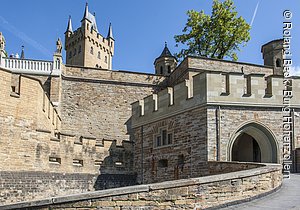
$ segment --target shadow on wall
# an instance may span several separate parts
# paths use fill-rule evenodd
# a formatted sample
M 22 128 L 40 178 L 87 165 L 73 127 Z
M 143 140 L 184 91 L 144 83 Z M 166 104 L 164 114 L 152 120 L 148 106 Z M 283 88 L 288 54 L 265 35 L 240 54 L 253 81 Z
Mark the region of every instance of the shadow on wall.
M 133 155 L 132 151 L 133 143 L 128 141 L 123 141 L 121 145 L 117 145 L 117 140 L 113 140 L 108 151 L 109 155 L 104 159 L 102 163 L 98 163 L 101 165 L 100 170 L 100 174 L 98 176 L 94 185 L 94 190 L 100 190 L 119 187 L 129 186 L 137 184 L 136 179 L 136 175 L 133 170 Z M 108 139 L 104 141 L 109 141 Z

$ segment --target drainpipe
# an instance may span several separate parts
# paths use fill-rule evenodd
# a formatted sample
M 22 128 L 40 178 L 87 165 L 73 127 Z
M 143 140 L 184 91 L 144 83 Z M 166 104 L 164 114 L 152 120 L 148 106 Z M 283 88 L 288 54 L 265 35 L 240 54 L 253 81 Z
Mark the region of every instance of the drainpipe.
M 141 176 L 142 176 L 141 180 L 141 184 L 145 183 L 144 182 L 144 156 L 143 141 L 143 124 L 141 127 Z
M 216 110 L 216 138 L 217 136 L 216 141 L 216 161 L 220 161 L 220 144 L 221 128 L 221 108 L 219 105 L 218 108 Z
M 296 161 L 297 159 L 295 147 L 295 111 L 296 110 L 292 109 L 292 135 L 291 144 L 292 158 L 293 156 L 292 161 L 293 165 L 292 166 L 293 172 L 297 172 L 297 165 Z

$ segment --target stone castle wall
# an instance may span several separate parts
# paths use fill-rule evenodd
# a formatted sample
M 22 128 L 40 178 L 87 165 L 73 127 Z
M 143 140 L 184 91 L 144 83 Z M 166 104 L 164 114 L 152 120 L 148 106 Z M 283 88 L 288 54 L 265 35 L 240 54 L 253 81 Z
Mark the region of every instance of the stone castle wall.
M 67 67 L 62 77 L 62 100 L 61 104 L 62 120 L 62 132 L 69 133 L 80 136 L 93 137 L 115 140 L 119 143 L 123 140 L 129 140 L 128 130 L 131 126 L 131 103 L 152 93 L 156 90 L 157 86 L 163 81 L 164 77 L 160 77 L 152 75 L 117 71 L 100 70 L 84 68 Z
M 172 116 L 172 117 L 143 125 L 133 130 L 133 137 L 135 142 L 134 149 L 134 161 L 135 170 L 138 175 L 138 183 L 148 183 L 194 177 L 198 175 L 197 167 L 192 167 L 199 164 L 199 163 L 207 160 L 207 146 L 206 133 L 207 117 L 204 109 L 200 108 Z M 161 130 L 166 130 L 167 133 L 172 135 L 172 142 L 168 144 L 160 146 L 156 146 L 155 143 L 156 137 L 161 134 Z M 161 161 L 165 161 L 167 165 L 161 165 Z M 195 120 L 195 116 L 197 116 L 197 120 Z
M 262 155 L 262 162 L 282 162 L 283 131 L 282 126 L 283 120 L 282 105 L 284 85 L 282 77 L 274 76 L 266 76 L 262 74 L 251 74 L 204 71 L 183 82 L 146 97 L 132 104 L 133 113 L 132 120 L 132 126 L 134 130 L 135 152 L 135 162 L 141 165 L 135 165 L 138 172 L 138 181 L 146 183 L 192 176 L 199 161 L 212 160 L 231 161 L 232 142 L 237 138 L 239 132 L 247 132 L 259 139 L 268 137 L 270 144 L 259 142 Z M 293 78 L 293 96 L 290 100 L 290 105 L 296 113 L 300 110 L 297 99 L 300 97 L 298 89 L 300 84 L 298 78 Z M 295 130 L 292 139 L 300 138 L 300 130 Z M 294 127 L 298 128 L 299 119 L 294 117 Z M 296 141 L 292 148 L 300 147 Z M 173 142 L 168 143 L 169 133 Z M 258 131 L 262 133 L 260 137 L 256 133 Z M 162 143 L 164 136 L 167 143 Z
M 206 58 L 202 57 L 197 57 L 189 56 L 181 62 L 179 66 L 170 75 L 168 83 L 169 86 L 174 86 L 174 85 L 184 81 L 186 79 L 191 79 L 196 74 L 200 72 L 206 71 L 219 72 L 229 73 L 230 72 L 249 74 L 263 74 L 266 76 L 272 75 L 274 70 L 273 67 L 269 67 L 265 66 L 246 63 L 238 62 L 234 62 L 223 60 Z
M 53 195 L 64 195 L 68 193 L 82 192 L 87 190 L 104 189 L 135 184 L 135 174 L 132 169 L 133 165 L 132 155 L 133 147 L 132 142 L 126 141 L 118 142 L 115 140 L 94 138 L 66 133 L 61 132 L 61 118 L 48 97 L 48 93 L 44 91 L 42 83 L 37 79 L 29 76 L 17 75 L 5 70 L 0 70 L 0 96 L 3 100 L 0 101 L 0 128 L 1 139 L 0 144 L 2 151 L 0 155 L 1 161 L 0 167 L 1 171 L 0 175 L 6 183 L 3 186 L 0 190 L 3 199 L 10 197 L 16 202 L 25 194 L 34 197 L 44 195 L 39 189 L 46 189 L 51 191 Z M 37 188 L 35 184 L 41 184 L 45 188 Z M 63 184 L 54 185 L 56 181 Z M 92 176 L 93 180 L 87 180 Z M 76 179 L 79 183 L 74 183 Z M 29 186 L 31 182 L 33 186 Z
M 89 192 L 81 194 L 50 198 L 46 198 L 34 201 L 2 206 L 6 209 L 18 209 L 22 208 L 47 209 L 51 208 L 58 209 L 118 209 L 122 208 L 129 209 L 192 209 L 221 208 L 238 202 L 247 201 L 270 193 L 276 191 L 280 187 L 282 182 L 281 165 L 269 165 L 257 168 L 255 167 L 249 170 L 211 176 L 187 179 L 144 185 L 140 185 L 122 188 L 106 190 L 95 192 Z M 221 170 L 223 167 L 226 171 L 233 170 L 244 168 L 239 165 L 252 165 L 248 163 L 246 164 L 230 163 L 226 167 L 227 163 L 219 163 L 217 162 L 212 164 L 212 170 Z M 206 169 L 211 172 L 209 167 Z

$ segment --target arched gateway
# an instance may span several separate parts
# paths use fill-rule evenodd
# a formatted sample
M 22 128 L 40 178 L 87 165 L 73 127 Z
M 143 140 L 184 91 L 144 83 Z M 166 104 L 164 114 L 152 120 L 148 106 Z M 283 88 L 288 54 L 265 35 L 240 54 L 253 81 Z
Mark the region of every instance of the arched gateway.
M 275 137 L 270 129 L 265 126 L 261 124 L 255 123 L 249 123 L 239 128 L 231 138 L 229 143 L 228 152 L 228 156 L 229 160 L 234 161 L 252 162 L 275 163 L 279 162 L 278 153 L 278 145 Z

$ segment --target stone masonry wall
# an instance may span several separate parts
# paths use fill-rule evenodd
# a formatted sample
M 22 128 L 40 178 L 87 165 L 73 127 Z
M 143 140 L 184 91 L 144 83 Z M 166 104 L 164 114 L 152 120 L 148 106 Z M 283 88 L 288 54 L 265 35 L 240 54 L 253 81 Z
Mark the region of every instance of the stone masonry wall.
M 235 107 L 223 106 L 210 106 L 207 111 L 208 119 L 208 160 L 217 160 L 217 142 L 218 128 L 216 112 L 217 109 L 220 108 L 220 127 L 219 131 L 220 139 L 220 161 L 230 161 L 229 153 L 230 141 L 231 139 L 238 130 L 240 128 L 245 125 L 252 123 L 263 125 L 267 128 L 269 128 L 276 138 L 277 143 L 279 148 L 282 148 L 282 137 L 283 133 L 282 128 L 282 111 L 280 108 L 264 107 Z M 278 149 L 278 162 L 281 162 L 282 154 L 282 150 Z M 296 131 L 298 135 L 299 131 Z
M 46 197 L 51 197 L 85 192 L 90 191 L 94 191 L 94 185 L 97 177 L 93 174 L 75 173 L 71 174 L 55 173 L 50 173 L 31 171 L 14 172 L 10 171 L 0 171 L 0 203 L 1 205 L 25 201 L 28 201 L 42 199 Z
M 62 80 L 62 100 L 61 104 L 62 120 L 62 132 L 74 134 L 80 136 L 94 137 L 108 139 L 112 140 L 116 139 L 120 144 L 122 140 L 129 140 L 128 130 L 131 126 L 131 103 L 150 94 L 156 89 L 156 85 L 162 82 L 164 78 L 152 75 L 124 72 L 90 69 L 84 68 L 66 67 Z
M 11 80 L 16 78 L 9 72 L 0 70 L 0 79 L 0 131 L 1 135 L 0 142 L 1 151 L 0 156 L 1 160 L 0 169 L 5 170 L 39 170 L 40 166 L 42 168 L 40 160 L 42 150 L 49 150 L 49 146 L 48 143 L 50 139 L 60 127 L 60 118 L 53 106 L 46 95 L 39 81 L 29 77 L 19 76 L 18 88 L 12 89 L 11 85 L 14 84 Z
M 281 165 L 267 165 L 267 166 L 251 169 L 249 170 L 217 175 L 204 177 L 172 181 L 146 185 L 141 185 L 123 188 L 114 189 L 95 192 L 91 192 L 75 195 L 45 199 L 34 202 L 26 202 L 2 207 L 5 209 L 20 209 L 24 208 L 45 209 L 97 209 L 130 209 L 134 210 L 143 209 L 204 209 L 212 207 L 221 207 L 228 204 L 246 199 L 249 199 L 269 193 L 279 188 L 282 182 Z
M 135 169 L 138 175 L 138 183 L 150 183 L 169 180 L 173 180 L 191 177 L 200 176 L 196 167 L 199 162 L 207 160 L 206 117 L 206 112 L 204 108 L 198 108 L 164 119 L 135 128 L 133 132 L 133 137 L 135 142 L 134 149 L 134 162 Z M 169 134 L 173 135 L 172 139 L 172 143 L 160 146 L 155 146 L 156 137 L 160 134 L 162 128 Z M 167 161 L 166 165 L 161 165 L 161 161 Z

